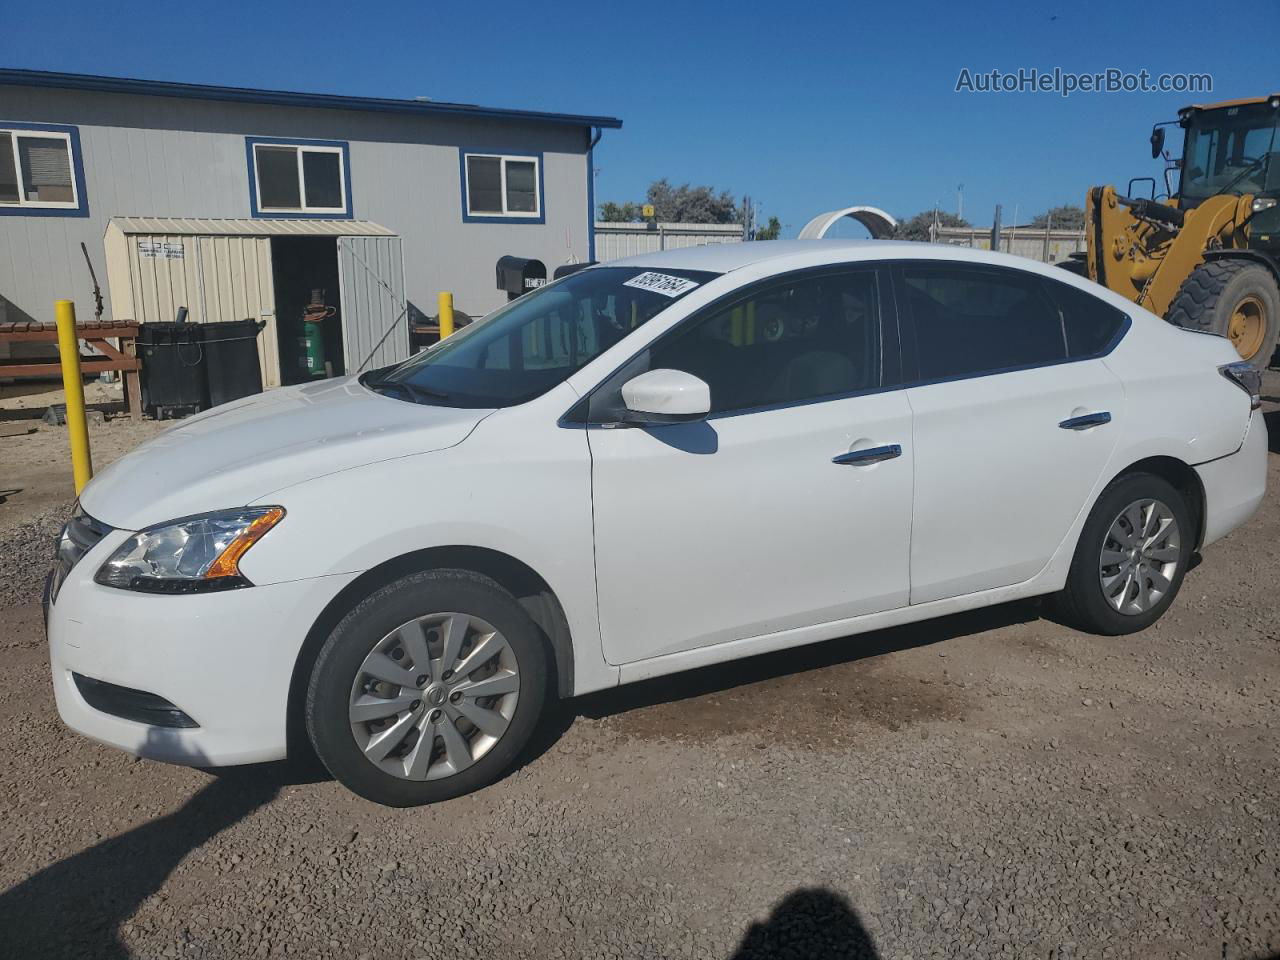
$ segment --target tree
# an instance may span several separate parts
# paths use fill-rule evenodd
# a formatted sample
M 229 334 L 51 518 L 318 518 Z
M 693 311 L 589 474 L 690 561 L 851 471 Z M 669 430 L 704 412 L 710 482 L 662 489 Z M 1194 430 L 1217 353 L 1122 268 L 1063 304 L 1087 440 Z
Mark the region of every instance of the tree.
M 969 228 L 970 223 L 957 215 L 943 211 L 926 210 L 899 222 L 893 234 L 893 239 L 927 242 L 931 239 L 930 234 L 931 225 L 936 221 L 939 226 Z
M 636 222 L 642 219 L 640 205 L 632 202 L 627 202 L 623 204 L 618 204 L 610 201 L 602 204 L 600 208 L 600 220 L 608 222 Z
M 665 177 L 652 183 L 647 192 L 647 201 L 654 206 L 656 219 L 661 222 L 706 223 L 734 223 L 741 222 L 740 212 L 731 193 L 726 190 L 716 194 L 710 185 L 692 186 L 687 183 L 674 188 Z
M 1035 227 L 1044 228 L 1051 225 L 1053 229 L 1074 230 L 1082 230 L 1085 222 L 1085 211 L 1081 207 L 1073 205 L 1061 205 L 1053 208 L 1033 218 L 1031 225 Z
M 781 226 L 779 218 L 775 216 L 771 216 L 768 221 L 767 225 L 756 230 L 754 239 L 760 241 L 777 240 L 780 234 Z
M 655 208 L 655 220 L 663 222 L 706 223 L 742 223 L 741 213 L 731 193 L 726 190 L 717 193 L 708 185 L 692 186 L 686 183 L 674 188 L 667 179 L 663 178 L 652 183 L 647 190 L 646 201 Z M 635 222 L 643 219 L 641 205 L 630 201 L 621 204 L 610 201 L 600 205 L 600 220 L 616 222 Z

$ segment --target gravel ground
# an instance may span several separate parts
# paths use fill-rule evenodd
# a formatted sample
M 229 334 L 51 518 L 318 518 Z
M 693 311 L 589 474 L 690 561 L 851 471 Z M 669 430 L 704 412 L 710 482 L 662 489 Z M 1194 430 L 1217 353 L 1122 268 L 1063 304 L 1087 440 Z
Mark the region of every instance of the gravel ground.
M 577 699 L 552 718 L 520 770 L 485 791 L 433 807 L 398 811 L 372 806 L 302 765 L 273 764 L 215 774 L 139 761 L 65 732 L 53 708 L 38 608 L 27 579 L 0 598 L 4 670 L 0 682 L 0 809 L 0 952 L 16 957 L 580 957 L 1025 957 L 1262 958 L 1280 954 L 1280 600 L 1280 498 L 1270 497 L 1252 523 L 1206 551 L 1170 613 L 1149 632 L 1124 640 L 1083 635 L 1039 618 L 1036 604 L 1017 604 L 740 662 Z M 9 572 L 44 554 L 51 516 L 1 529 L 0 570 Z M 1270 482 L 1280 481 L 1280 455 L 1274 455 Z

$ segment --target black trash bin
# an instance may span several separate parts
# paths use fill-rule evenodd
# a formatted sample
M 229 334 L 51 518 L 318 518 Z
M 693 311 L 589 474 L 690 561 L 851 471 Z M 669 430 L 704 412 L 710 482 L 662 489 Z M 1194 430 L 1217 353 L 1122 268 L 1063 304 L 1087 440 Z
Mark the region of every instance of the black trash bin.
M 139 324 L 137 346 L 141 358 L 140 381 L 143 407 L 146 415 L 158 419 L 183 417 L 197 412 L 206 405 L 207 385 L 204 344 L 199 324 L 160 322 Z
M 207 389 L 207 405 L 212 407 L 261 392 L 263 388 L 261 367 L 257 345 L 257 337 L 263 326 L 256 320 L 244 320 L 201 324 L 206 367 Z

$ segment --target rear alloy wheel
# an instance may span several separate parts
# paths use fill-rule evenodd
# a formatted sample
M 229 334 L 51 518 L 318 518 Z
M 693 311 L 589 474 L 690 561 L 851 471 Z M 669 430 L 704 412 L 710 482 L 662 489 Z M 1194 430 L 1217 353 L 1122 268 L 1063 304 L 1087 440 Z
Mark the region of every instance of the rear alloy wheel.
M 406 577 L 374 593 L 343 619 L 318 655 L 308 692 L 307 723 L 317 753 L 334 777 L 361 796 L 387 805 L 406 806 L 443 800 L 481 787 L 508 770 L 536 726 L 547 692 L 548 658 L 541 635 L 514 597 L 491 580 L 465 571 L 435 571 Z
M 1118 478 L 1101 494 L 1082 530 L 1064 590 L 1050 599 L 1052 610 L 1063 620 L 1086 631 L 1107 635 L 1119 635 L 1140 631 L 1155 622 L 1173 602 L 1189 563 L 1194 535 L 1189 511 L 1182 494 L 1164 479 L 1151 474 L 1135 473 Z
M 1181 531 L 1171 509 L 1159 500 L 1145 498 L 1133 502 L 1116 517 L 1107 533 L 1099 558 L 1099 580 L 1108 603 L 1123 615 L 1141 615 L 1156 607 L 1171 588 L 1179 572 L 1181 556 Z
M 1185 281 L 1169 308 L 1166 320 L 1178 326 L 1219 334 L 1229 339 L 1242 359 L 1261 370 L 1269 366 L 1280 331 L 1280 292 L 1275 277 L 1267 267 L 1245 259 L 1229 258 L 1207 261 L 1193 271 Z

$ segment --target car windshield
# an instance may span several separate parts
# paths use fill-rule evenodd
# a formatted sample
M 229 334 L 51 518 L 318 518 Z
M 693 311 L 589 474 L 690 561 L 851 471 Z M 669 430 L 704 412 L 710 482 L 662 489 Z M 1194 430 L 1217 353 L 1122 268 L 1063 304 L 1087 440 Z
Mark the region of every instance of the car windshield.
M 369 388 L 409 401 L 459 407 L 503 407 L 524 403 L 548 391 L 676 301 L 718 275 L 710 272 L 669 269 L 652 270 L 636 267 L 597 267 L 586 269 L 523 296 L 396 367 L 365 374 L 360 381 Z
M 1280 190 L 1280 160 L 1275 153 L 1280 142 L 1277 132 L 1278 112 L 1266 103 L 1212 110 L 1194 114 L 1187 132 L 1182 175 L 1181 196 L 1199 200 L 1219 193 L 1242 194 L 1275 193 Z

